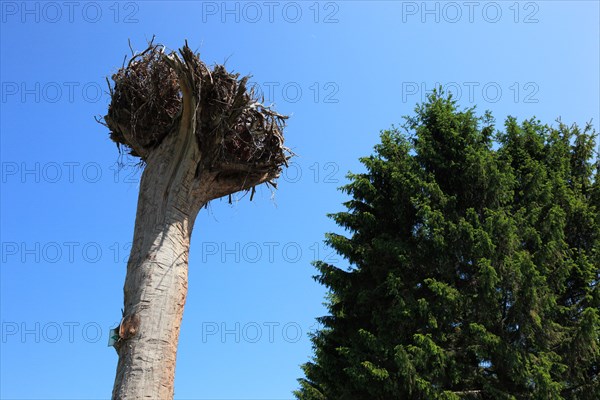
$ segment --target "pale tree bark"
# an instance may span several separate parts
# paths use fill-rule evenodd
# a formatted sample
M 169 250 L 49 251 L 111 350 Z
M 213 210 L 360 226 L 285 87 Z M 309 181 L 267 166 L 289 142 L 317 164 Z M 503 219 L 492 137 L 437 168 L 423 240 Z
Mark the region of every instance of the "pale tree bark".
M 182 58 L 172 54 L 158 59 L 164 61 L 176 72 L 181 92 L 182 106 L 169 132 L 158 146 L 150 148 L 139 143 L 139 133 L 132 134 L 124 130 L 129 139 L 126 144 L 138 155 L 142 156 L 146 164 L 141 180 L 132 248 L 128 263 L 124 291 L 124 304 L 123 319 L 119 327 L 119 338 L 115 346 L 119 356 L 112 398 L 117 399 L 172 399 L 174 394 L 174 378 L 179 334 L 188 287 L 188 257 L 193 226 L 199 210 L 211 200 L 273 180 L 279 175 L 279 164 L 218 162 L 216 155 L 224 136 L 200 131 L 208 124 L 201 121 L 203 105 L 210 104 L 201 98 L 202 73 L 199 69 L 205 67 L 186 45 L 181 51 Z M 105 118 L 108 126 L 115 131 L 122 128 L 110 113 Z M 204 79 L 214 79 L 208 71 Z M 232 99 L 232 103 L 239 107 L 241 103 Z M 249 103 L 249 107 L 256 107 L 256 103 Z
M 172 398 L 177 346 L 184 305 L 187 293 L 188 257 L 191 235 L 196 215 L 207 199 L 190 193 L 194 171 L 189 160 L 179 167 L 185 170 L 178 181 L 169 181 L 170 176 L 163 172 L 171 170 L 174 158 L 168 143 L 163 143 L 164 148 L 150 158 L 142 176 L 131 255 L 128 263 L 124 292 L 124 311 L 123 336 L 117 346 L 119 359 L 113 394 L 113 399 L 167 399 Z M 170 183 L 173 188 L 167 193 Z

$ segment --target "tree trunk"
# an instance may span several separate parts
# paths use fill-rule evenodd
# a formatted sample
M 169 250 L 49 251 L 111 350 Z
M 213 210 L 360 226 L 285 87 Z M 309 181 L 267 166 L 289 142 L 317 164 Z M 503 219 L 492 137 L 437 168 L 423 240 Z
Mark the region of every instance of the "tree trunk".
M 122 109 L 123 119 L 118 112 L 120 106 L 131 104 L 123 88 L 111 92 L 115 104 L 106 119 L 112 130 L 111 137 L 126 141 L 127 145 L 146 161 L 140 186 L 132 249 L 128 263 L 124 289 L 124 310 L 115 347 L 119 356 L 112 399 L 172 399 L 174 394 L 174 378 L 178 340 L 188 285 L 188 257 L 191 236 L 195 219 L 200 209 L 211 200 L 236 192 L 249 189 L 264 182 L 271 182 L 279 176 L 280 167 L 286 160 L 278 122 L 286 118 L 260 105 L 246 92 L 245 84 L 247 77 L 237 82 L 237 75 L 230 75 L 222 68 L 211 73 L 187 45 L 180 51 L 182 58 L 175 55 L 163 56 L 162 51 L 152 64 L 166 62 L 177 74 L 182 103 L 182 107 L 173 121 L 172 127 L 156 147 L 148 145 L 155 138 L 150 131 L 143 143 L 138 142 L 136 130 L 126 128 L 150 102 L 146 97 L 136 110 Z M 244 163 L 231 163 L 215 157 L 222 154 L 224 146 L 223 137 L 256 125 L 257 132 L 249 142 L 233 142 L 251 144 L 259 156 L 255 159 L 245 159 Z M 201 89 L 203 84 L 219 89 L 203 102 L 213 114 L 201 121 L 202 108 Z M 139 76 L 144 78 L 142 64 L 130 63 L 131 70 L 118 79 Z M 224 111 L 219 108 L 221 104 L 228 104 L 229 109 Z M 147 50 L 159 54 L 156 45 Z M 170 82 L 158 81 L 155 85 L 164 85 Z M 215 132 L 216 127 L 227 132 Z
M 128 263 L 124 292 L 124 310 L 123 321 L 120 327 L 120 338 L 116 346 L 119 358 L 112 399 L 173 399 L 173 387 L 178 339 L 188 285 L 188 258 L 191 234 L 197 213 L 206 201 L 198 196 L 194 197 L 190 190 L 193 184 L 194 174 L 193 158 L 178 160 L 174 156 L 172 141 L 167 140 L 150 159 L 142 175 L 132 249 Z
M 178 340 L 188 286 L 188 258 L 191 235 L 195 219 L 201 207 L 208 202 L 207 185 L 199 186 L 210 182 L 203 176 L 196 176 L 200 152 L 195 141 L 197 99 L 193 95 L 188 85 L 182 84 L 183 111 L 173 131 L 149 156 L 141 180 L 132 248 L 128 263 L 124 291 L 124 307 L 123 320 L 120 326 L 120 338 L 116 346 L 119 357 L 112 399 L 172 399 L 174 392 L 174 377 Z

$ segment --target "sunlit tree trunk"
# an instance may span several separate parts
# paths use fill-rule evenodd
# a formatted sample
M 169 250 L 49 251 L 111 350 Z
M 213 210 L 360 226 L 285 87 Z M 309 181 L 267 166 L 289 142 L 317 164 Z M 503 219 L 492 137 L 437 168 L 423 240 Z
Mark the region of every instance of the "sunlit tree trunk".
M 121 328 L 122 337 L 117 346 L 119 360 L 113 394 L 113 399 L 169 399 L 173 397 L 174 377 L 178 339 L 188 285 L 188 258 L 191 234 L 197 213 L 206 202 L 198 193 L 192 194 L 190 190 L 193 184 L 194 168 L 190 159 L 180 165 L 182 172 L 176 181 L 169 181 L 170 176 L 164 172 L 173 169 L 174 157 L 170 156 L 171 143 L 162 143 L 165 148 L 151 157 L 142 175 L 131 255 L 128 262 L 124 293 L 124 318 Z
M 128 263 L 124 291 L 124 309 L 115 346 L 119 357 L 112 397 L 116 399 L 172 399 L 174 394 L 174 380 L 178 340 L 188 286 L 188 255 L 194 222 L 199 210 L 211 200 L 243 190 L 248 190 L 278 177 L 282 166 L 286 161 L 281 133 L 283 116 L 265 108 L 246 91 L 245 82 L 218 65 L 211 72 L 186 45 L 178 54 L 165 55 L 160 47 L 152 46 L 112 77 L 116 88 L 111 90 L 112 102 L 105 120 L 114 141 L 130 148 L 132 153 L 145 161 L 140 187 L 132 248 Z M 152 129 L 159 123 L 171 128 L 165 131 L 140 132 L 140 127 Z M 179 110 L 174 116 L 162 108 L 165 103 L 168 110 Z

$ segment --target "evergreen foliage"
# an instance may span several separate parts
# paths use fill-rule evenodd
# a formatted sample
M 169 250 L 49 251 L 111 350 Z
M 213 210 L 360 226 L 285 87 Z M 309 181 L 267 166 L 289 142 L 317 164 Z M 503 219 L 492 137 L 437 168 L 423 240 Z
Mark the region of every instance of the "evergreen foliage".
M 317 261 L 317 281 L 328 287 L 328 315 L 318 319 L 323 327 L 313 335 L 314 358 L 302 366 L 305 375 L 295 396 L 300 400 L 363 399 L 557 399 L 600 400 L 600 166 L 595 145 L 597 136 L 590 124 L 552 127 L 533 119 L 519 123 L 509 116 L 502 132 L 497 132 L 490 112 L 478 117 L 474 108 L 459 110 L 454 99 L 437 90 L 407 118 L 402 130 L 394 128 L 383 132 L 373 155 L 361 159 L 367 172 L 349 175 L 350 183 L 342 188 L 350 197 L 345 211 L 330 215 L 348 235 L 326 234 L 326 242 L 350 263 L 348 270 Z

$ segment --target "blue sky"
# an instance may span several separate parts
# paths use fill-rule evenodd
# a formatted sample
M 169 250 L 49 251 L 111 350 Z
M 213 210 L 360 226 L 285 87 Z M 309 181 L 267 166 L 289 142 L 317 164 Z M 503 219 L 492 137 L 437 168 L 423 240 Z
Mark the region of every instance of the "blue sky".
M 252 202 L 238 196 L 232 205 L 218 199 L 198 216 L 191 244 L 189 291 L 181 333 L 175 384 L 176 399 L 288 399 L 301 373 L 299 366 L 312 355 L 307 333 L 317 327 L 314 318 L 323 314 L 324 288 L 313 282 L 311 260 L 324 259 L 342 267 L 347 265 L 321 243 L 325 232 L 339 230 L 325 214 L 342 210 L 345 195 L 338 191 L 348 171 L 360 172 L 359 157 L 370 154 L 381 130 L 400 123 L 436 84 L 443 84 L 465 105 L 492 110 L 500 128 L 507 114 L 521 119 L 535 116 L 551 124 L 559 117 L 567 123 L 592 121 L 597 130 L 600 115 L 599 10 L 598 1 L 397 2 L 389 1 L 287 2 L 155 1 L 0 2 L 1 144 L 0 397 L 8 399 L 109 399 L 118 355 L 107 344 L 109 330 L 119 322 L 126 260 L 133 229 L 140 171 L 132 166 L 117 170 L 118 153 L 105 128 L 94 121 L 93 116 L 105 114 L 108 103 L 105 80 L 122 64 L 130 38 L 134 49 L 141 50 L 151 36 L 173 50 L 188 42 L 208 64 L 221 63 L 238 72 L 253 75 L 252 80 L 279 112 L 291 115 L 286 133 L 287 144 L 298 156 L 280 179 L 276 193 L 261 187 Z

